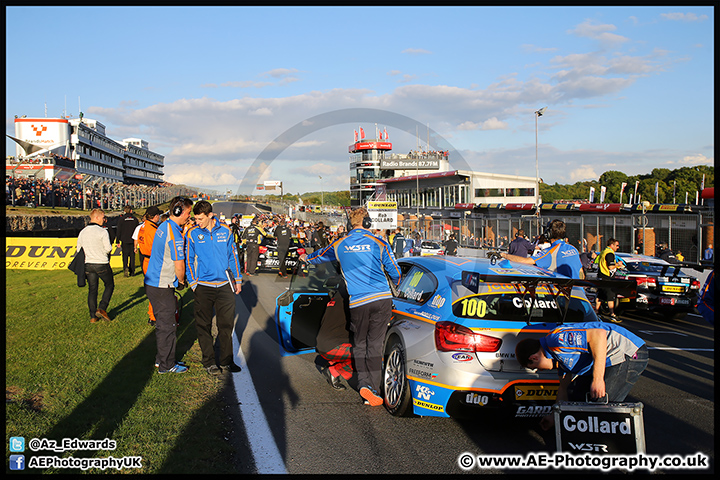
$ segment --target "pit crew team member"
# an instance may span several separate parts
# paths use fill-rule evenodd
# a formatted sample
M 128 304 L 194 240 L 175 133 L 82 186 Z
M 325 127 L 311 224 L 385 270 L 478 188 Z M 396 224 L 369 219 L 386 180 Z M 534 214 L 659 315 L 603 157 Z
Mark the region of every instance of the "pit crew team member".
M 347 285 L 351 320 L 350 327 L 353 333 L 353 341 L 352 354 L 357 372 L 360 396 L 372 406 L 382 405 L 383 399 L 378 394 L 381 386 L 382 346 L 387 323 L 391 320 L 392 297 L 385 271 L 395 285 L 399 284 L 400 270 L 389 244 L 370 233 L 371 221 L 366 209 L 361 206 L 350 213 L 349 218 L 352 229 L 347 235 L 334 241 L 326 247 L 318 250 L 309 255 L 302 254 L 299 260 L 314 264 L 337 260 Z
M 157 230 L 162 211 L 156 206 L 152 206 L 147 209 L 145 216 L 145 220 L 141 225 L 138 234 L 138 246 L 142 259 L 142 264 L 141 266 L 143 274 L 146 274 L 149 261 L 152 250 L 152 246 L 155 234 Z M 148 305 L 148 323 L 154 327 L 156 322 L 152 309 L 152 304 Z
M 241 368 L 233 362 L 232 334 L 235 318 L 235 296 L 241 292 L 242 276 L 240 272 L 240 261 L 231 229 L 212 215 L 212 206 L 207 200 L 200 200 L 193 207 L 196 224 L 186 234 L 186 277 L 190 286 L 194 292 L 194 315 L 203 366 L 210 375 L 218 375 L 224 371 L 239 372 Z M 219 350 L 219 362 L 216 362 L 212 335 L 213 311 L 216 313 L 217 339 Z M 226 273 L 227 269 L 235 282 L 234 288 Z
M 598 278 L 601 280 L 609 280 L 613 278 L 617 269 L 615 253 L 619 248 L 619 241 L 611 237 L 607 242 L 607 246 L 596 260 L 599 268 Z M 615 292 L 611 289 L 607 288 L 599 288 L 595 304 L 595 311 L 599 312 L 600 305 L 602 301 L 606 301 L 610 312 L 609 321 L 616 323 L 622 322 L 616 315 L 614 311 L 616 296 Z
M 525 339 L 518 342 L 515 352 L 518 361 L 524 368 L 543 370 L 549 370 L 557 368 L 560 379 L 557 401 L 586 401 L 586 394 L 595 399 L 603 398 L 607 393 L 609 402 L 622 402 L 648 364 L 648 352 L 644 341 L 625 328 L 604 322 L 587 322 L 559 326 L 541 339 Z M 541 425 L 547 429 L 553 425 L 553 416 L 549 415 L 542 420 Z
M 133 207 L 127 204 L 123 209 L 124 213 L 117 222 L 117 243 L 121 245 L 124 276 L 126 277 L 134 275 L 135 267 L 135 259 L 134 242 L 132 238 L 135 229 L 140 223 L 133 213 Z
M 502 252 L 500 253 L 501 257 L 510 261 L 515 262 L 538 266 L 574 279 L 584 279 L 584 274 L 582 270 L 582 266 L 577 249 L 564 241 L 566 234 L 566 226 L 563 221 L 555 219 L 548 224 L 550 247 L 542 251 L 536 256 L 527 258 Z
M 525 234 L 524 230 L 520 229 L 515 233 L 515 239 L 511 242 L 508 247 L 508 253 L 512 255 L 520 256 L 526 258 L 529 254 L 533 252 L 534 248 L 533 244 L 525 238 Z
M 93 209 L 90 213 L 90 223 L 79 233 L 77 241 L 77 251 L 83 249 L 85 256 L 84 272 L 87 279 L 88 291 L 88 297 L 87 302 L 90 314 L 90 322 L 95 323 L 98 319 L 111 320 L 106 311 L 109 305 L 114 289 L 114 279 L 109 260 L 109 256 L 112 250 L 112 245 L 110 241 L 108 230 L 102 227 L 105 216 L 104 211 L 100 209 Z M 99 280 L 103 280 L 104 290 L 99 306 L 97 300 L 99 285 Z
M 457 254 L 458 244 L 455 238 L 455 234 L 451 234 L 447 240 L 443 244 L 445 248 L 445 254 L 451 256 L 456 256 Z
M 283 277 L 288 277 L 287 273 L 286 262 L 292 234 L 291 228 L 285 221 L 281 221 L 280 225 L 275 228 L 274 235 L 277 240 L 278 268 L 278 276 Z
M 246 274 L 249 276 L 258 275 L 255 273 L 257 266 L 257 262 L 259 254 L 259 245 L 263 237 L 269 236 L 259 224 L 257 217 L 252 220 L 251 225 L 243 231 L 243 235 L 242 236 L 246 244 Z
M 193 203 L 192 200 L 182 197 L 174 197 L 170 203 L 169 218 L 158 226 L 153 242 L 144 282 L 146 294 L 152 306 L 156 321 L 156 340 L 157 348 L 156 361 L 159 373 L 185 373 L 189 369 L 176 361 L 175 354 L 177 337 L 175 316 L 176 306 L 174 291 L 176 287 L 185 288 L 185 253 L 182 228 L 189 219 Z

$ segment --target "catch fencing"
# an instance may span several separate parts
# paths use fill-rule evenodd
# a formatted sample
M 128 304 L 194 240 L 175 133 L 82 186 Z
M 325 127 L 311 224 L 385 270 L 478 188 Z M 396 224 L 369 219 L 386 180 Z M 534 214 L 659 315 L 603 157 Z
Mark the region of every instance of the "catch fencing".
M 449 219 L 421 219 L 419 235 L 426 239 L 443 241 L 453 232 L 461 247 L 473 249 L 499 248 L 506 249 L 518 230 L 522 229 L 527 237 L 531 240 L 541 233 L 544 225 L 551 220 L 558 219 L 566 223 L 567 241 L 581 252 L 590 250 L 601 251 L 611 237 L 620 242 L 619 252 L 638 253 L 653 256 L 660 244 L 666 243 L 675 254 L 682 253 L 685 262 L 700 263 L 705 249 L 710 245 L 714 246 L 714 209 L 705 209 L 697 212 L 677 214 L 661 213 L 599 214 L 570 215 L 559 213 L 548 215 L 516 215 L 504 213 L 490 214 L 477 218 Z M 409 232 L 418 232 L 417 219 L 398 220 L 398 225 Z

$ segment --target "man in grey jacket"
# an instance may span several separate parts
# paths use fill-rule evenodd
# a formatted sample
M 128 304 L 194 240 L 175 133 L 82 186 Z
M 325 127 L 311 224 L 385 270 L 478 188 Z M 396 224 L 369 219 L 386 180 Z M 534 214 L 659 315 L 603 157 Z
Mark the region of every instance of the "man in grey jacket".
M 111 320 L 106 311 L 109 305 L 114 289 L 114 282 L 113 273 L 109 263 L 109 257 L 112 250 L 108 231 L 102 225 L 105 218 L 104 210 L 94 208 L 90 213 L 90 223 L 80 232 L 77 242 L 77 250 L 83 249 L 85 256 L 85 271 L 88 287 L 88 306 L 90 314 L 90 323 L 96 323 L 98 319 Z M 97 300 L 100 278 L 104 284 L 104 290 L 99 306 Z

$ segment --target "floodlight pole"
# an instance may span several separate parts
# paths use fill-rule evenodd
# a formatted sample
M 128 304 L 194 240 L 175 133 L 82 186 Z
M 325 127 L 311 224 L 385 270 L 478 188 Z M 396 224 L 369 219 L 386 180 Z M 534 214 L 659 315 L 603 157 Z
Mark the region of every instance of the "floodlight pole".
M 536 187 L 535 200 L 536 208 L 540 209 L 539 208 L 539 172 L 538 149 L 538 117 L 543 115 L 543 114 L 548 107 L 544 107 L 534 112 L 535 119 L 536 141 Z

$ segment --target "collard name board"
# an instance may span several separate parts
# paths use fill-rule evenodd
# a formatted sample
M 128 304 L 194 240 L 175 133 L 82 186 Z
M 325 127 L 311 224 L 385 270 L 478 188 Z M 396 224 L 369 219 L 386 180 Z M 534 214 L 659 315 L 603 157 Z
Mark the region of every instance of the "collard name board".
M 368 213 L 372 220 L 372 229 L 378 229 L 382 230 L 389 229 L 395 229 L 397 226 L 397 202 L 378 201 L 374 202 L 368 202 L 367 207 Z

